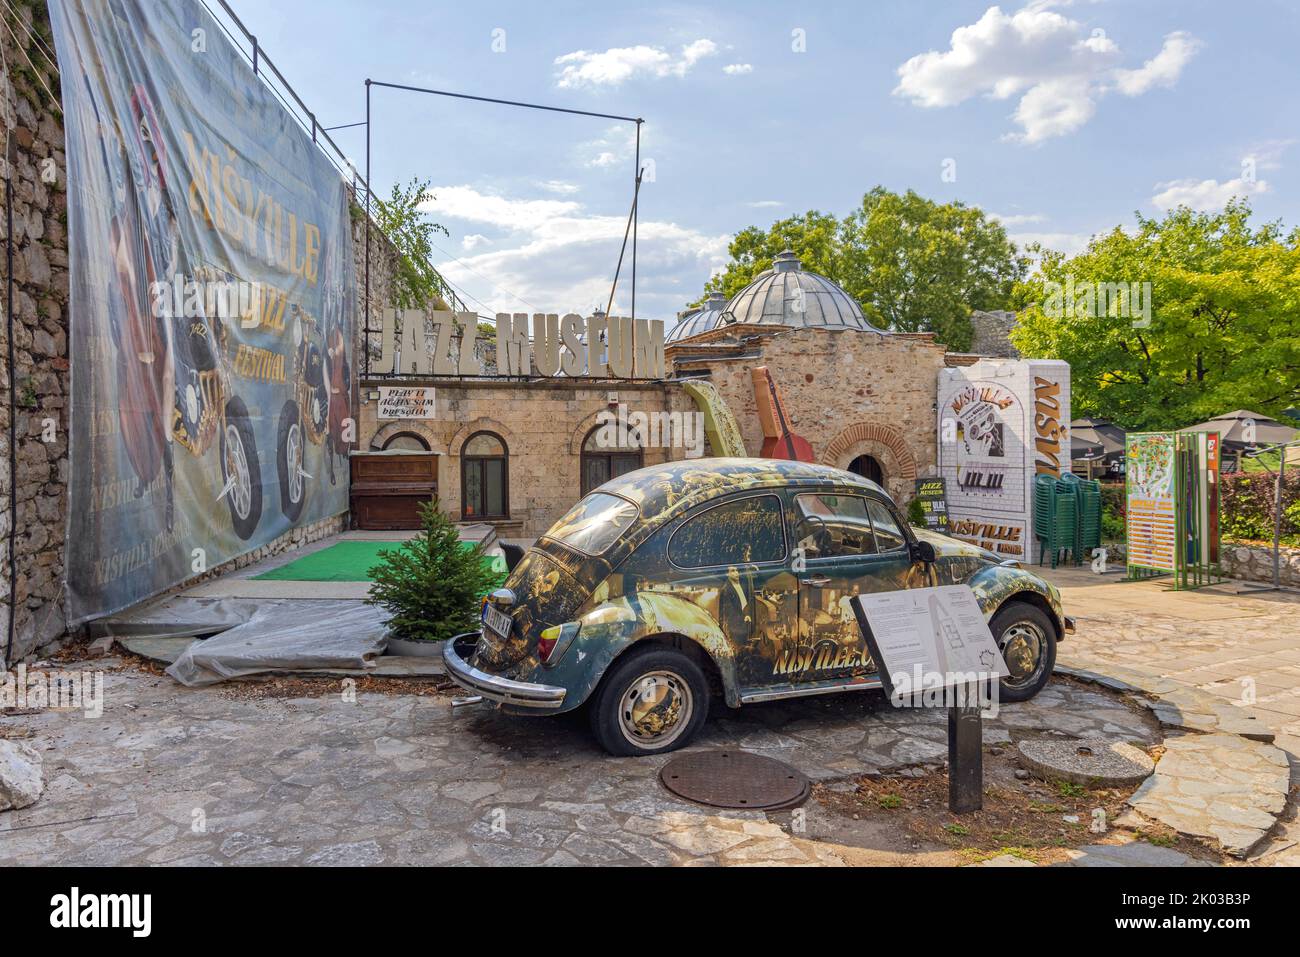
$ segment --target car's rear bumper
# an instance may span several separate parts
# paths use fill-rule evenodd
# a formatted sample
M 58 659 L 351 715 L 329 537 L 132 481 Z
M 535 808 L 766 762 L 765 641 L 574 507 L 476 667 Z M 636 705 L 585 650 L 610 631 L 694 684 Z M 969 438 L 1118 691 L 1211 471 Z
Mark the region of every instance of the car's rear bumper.
M 467 663 L 457 645 L 471 647 L 478 641 L 479 631 L 455 636 L 444 644 L 443 661 L 448 675 L 456 684 L 470 692 L 514 709 L 534 711 L 553 711 L 562 708 L 567 691 L 564 687 L 511 680 L 485 672 Z

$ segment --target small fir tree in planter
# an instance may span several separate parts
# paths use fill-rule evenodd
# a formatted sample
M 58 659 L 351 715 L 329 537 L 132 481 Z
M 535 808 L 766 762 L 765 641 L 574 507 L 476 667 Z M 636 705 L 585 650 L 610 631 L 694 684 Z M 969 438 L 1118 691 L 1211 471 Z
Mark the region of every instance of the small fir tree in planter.
M 389 627 L 395 638 L 436 643 L 477 627 L 481 598 L 498 584 L 500 576 L 490 568 L 481 543 L 466 548 L 459 540 L 456 526 L 439 508 L 435 499 L 420 506 L 421 532 L 397 548 L 379 551 L 381 562 L 367 571 L 373 582 L 367 602 L 391 612 Z

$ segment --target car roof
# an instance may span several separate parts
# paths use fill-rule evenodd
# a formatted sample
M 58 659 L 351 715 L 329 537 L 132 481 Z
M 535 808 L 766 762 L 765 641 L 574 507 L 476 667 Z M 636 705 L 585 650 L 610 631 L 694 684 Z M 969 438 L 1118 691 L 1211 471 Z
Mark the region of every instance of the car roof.
M 620 476 L 599 487 L 598 491 L 619 495 L 637 503 L 641 520 L 657 524 L 697 505 L 737 491 L 790 487 L 825 488 L 829 486 L 849 486 L 886 495 L 879 485 L 857 474 L 819 464 L 778 459 L 729 457 L 680 460 L 647 467 Z

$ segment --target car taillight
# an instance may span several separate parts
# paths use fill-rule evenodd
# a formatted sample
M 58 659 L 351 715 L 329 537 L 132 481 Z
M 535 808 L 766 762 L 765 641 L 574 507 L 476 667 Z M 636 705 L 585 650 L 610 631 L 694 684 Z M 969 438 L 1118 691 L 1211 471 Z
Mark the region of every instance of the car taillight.
M 574 621 L 565 624 L 544 629 L 541 633 L 538 644 L 539 659 L 543 665 L 551 665 L 558 661 L 579 631 L 580 625 Z

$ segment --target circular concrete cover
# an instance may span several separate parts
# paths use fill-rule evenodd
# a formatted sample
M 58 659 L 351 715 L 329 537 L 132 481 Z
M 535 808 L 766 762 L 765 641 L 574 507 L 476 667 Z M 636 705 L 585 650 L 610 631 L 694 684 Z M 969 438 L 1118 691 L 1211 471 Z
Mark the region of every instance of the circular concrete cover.
M 774 759 L 738 750 L 715 750 L 686 753 L 670 761 L 660 772 L 661 783 L 671 792 L 691 802 L 718 808 L 753 809 L 773 810 L 792 807 L 803 803 L 811 792 L 808 778 L 795 768 Z
M 1138 784 L 1154 772 L 1154 761 L 1144 751 L 1126 742 L 1098 738 L 1078 739 L 1053 739 L 1022 740 L 1018 746 L 1022 764 L 1028 769 L 1047 779 L 1060 779 L 1087 786 L 1118 787 Z

